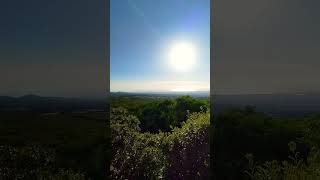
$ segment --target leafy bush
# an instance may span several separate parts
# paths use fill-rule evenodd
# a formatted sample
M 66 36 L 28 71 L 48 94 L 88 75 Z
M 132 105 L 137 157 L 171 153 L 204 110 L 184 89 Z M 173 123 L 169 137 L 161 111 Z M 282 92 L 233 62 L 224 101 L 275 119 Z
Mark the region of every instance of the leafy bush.
M 306 119 L 306 128 L 305 126 L 303 133 L 303 137 L 300 139 L 305 143 L 310 147 L 313 147 L 320 148 L 320 130 L 319 132 L 320 124 L 320 115 L 316 115 Z
M 47 171 L 51 167 L 54 160 L 54 154 L 47 149 L 42 148 L 38 146 L 29 146 L 21 148 L 17 148 L 10 146 L 0 146 L 0 177 L 10 179 L 19 179 L 32 178 L 36 179 L 36 178 L 40 172 Z
M 171 143 L 171 146 L 169 154 L 169 159 L 170 165 L 168 169 L 168 177 L 175 179 L 209 179 L 210 145 L 209 137 L 210 121 L 210 113 L 200 112 L 198 113 L 193 113 L 188 115 L 188 120 L 182 124 L 182 128 L 175 128 L 172 133 L 168 137 L 168 142 Z
M 247 154 L 246 156 L 249 161 L 249 168 L 246 172 L 250 179 L 257 180 L 270 180 L 268 179 L 275 180 L 311 180 L 320 179 L 320 151 L 315 148 L 312 149 L 308 156 L 306 160 L 300 157 L 298 152 L 296 152 L 296 143 L 290 141 L 289 148 L 292 155 L 289 157 L 289 161 L 286 160 L 281 162 L 275 160 L 271 161 L 267 161 L 261 165 L 256 164 L 253 159 L 253 154 Z
M 170 126 L 175 126 L 179 123 L 176 121 L 175 110 L 175 101 L 171 99 L 163 99 L 165 100 L 158 101 L 151 103 L 149 103 L 142 108 L 139 113 L 139 118 L 141 122 L 141 127 L 143 131 L 147 131 L 156 133 L 160 130 L 164 131 L 168 131 L 170 130 Z
M 184 179 L 197 176 L 202 179 L 207 179 L 209 172 L 209 121 L 210 117 L 209 113 L 201 112 L 188 115 L 188 120 L 182 124 L 182 128 L 175 128 L 170 132 L 161 132 L 154 134 L 148 132 L 144 133 L 139 131 L 139 122 L 137 118 L 131 115 L 124 109 L 117 108 L 111 110 L 111 130 L 113 159 L 111 163 L 111 178 L 116 179 L 165 179 L 169 178 L 178 179 Z
M 0 146 L 0 179 L 37 179 L 60 180 L 66 179 L 73 180 L 85 180 L 85 175 L 80 172 L 76 172 L 70 169 L 64 169 L 55 167 L 55 153 L 50 149 L 46 148 L 36 145 L 30 145 L 22 147 L 4 146 Z
M 113 159 L 111 162 L 110 170 L 112 175 L 110 176 L 114 179 L 162 179 L 166 165 L 166 159 L 163 153 L 160 148 L 162 139 L 163 139 L 164 135 L 163 133 L 157 134 L 144 133 L 140 133 L 138 128 L 139 122 L 137 118 L 131 115 L 124 109 L 121 108 L 111 109 L 111 124 L 112 149 Z
M 180 127 L 182 122 L 186 121 L 187 117 L 187 112 L 193 113 L 194 112 L 200 112 L 202 108 L 205 112 L 208 108 L 209 104 L 207 99 L 197 99 L 190 96 L 182 96 L 175 99 L 170 99 L 164 98 L 156 100 L 150 103 L 146 103 L 139 111 L 137 114 L 139 119 L 141 123 L 141 128 L 143 132 L 149 132 L 156 133 L 160 130 L 163 131 L 168 132 L 172 129 L 169 127 Z
M 199 99 L 193 98 L 190 96 L 181 96 L 176 99 L 176 106 L 177 120 L 181 122 L 185 121 L 188 118 L 187 115 L 188 110 L 190 113 L 195 112 L 200 112 L 203 107 L 204 112 L 209 110 L 208 105 L 208 101 Z

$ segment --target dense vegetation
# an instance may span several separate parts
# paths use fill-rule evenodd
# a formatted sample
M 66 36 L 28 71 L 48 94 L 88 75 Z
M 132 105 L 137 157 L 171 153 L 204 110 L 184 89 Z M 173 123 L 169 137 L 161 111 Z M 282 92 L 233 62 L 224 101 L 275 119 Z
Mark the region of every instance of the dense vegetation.
M 111 103 L 112 108 L 121 107 L 127 110 L 138 118 L 140 123 L 139 127 L 140 127 L 142 132 L 147 132 L 156 133 L 160 130 L 166 132 L 170 131 L 172 128 L 170 127 L 179 127 L 182 122 L 186 121 L 187 117 L 187 113 L 205 111 L 209 110 L 209 100 L 206 98 L 193 98 L 190 96 L 182 96 L 175 99 L 173 98 L 167 98 L 145 97 L 118 97 L 113 97 Z
M 111 178 L 118 179 L 155 179 L 171 177 L 182 179 L 197 177 L 202 179 L 209 177 L 209 122 L 210 116 L 208 99 L 195 99 L 187 95 L 176 99 L 170 98 L 140 97 L 115 97 L 111 100 L 112 110 L 110 115 L 111 121 L 106 124 L 104 112 L 85 111 L 75 112 L 54 112 L 22 111 L 18 113 L 11 111 L 2 112 L 2 118 L 0 122 L 0 179 L 105 179 L 104 175 L 108 173 L 106 159 L 112 157 L 111 166 Z M 112 139 L 110 139 L 109 124 L 111 128 Z
M 111 115 L 112 156 L 111 169 L 111 177 L 114 179 L 166 179 L 170 176 L 170 179 L 209 179 L 210 172 L 209 167 L 210 154 L 209 141 L 210 114 L 207 99 L 195 99 L 189 96 L 185 96 L 175 99 L 165 99 L 167 98 L 153 99 L 150 103 L 142 104 L 134 111 L 130 112 L 117 104 L 112 104 Z
M 134 97 L 117 96 L 111 98 L 110 125 L 105 122 L 105 113 L 88 112 L 84 113 L 15 114 L 11 113 L 6 114 L 2 113 L 0 124 L 0 179 L 105 179 L 102 174 L 109 170 L 111 179 L 224 179 L 281 180 L 320 179 L 320 115 L 298 118 L 272 117 L 256 111 L 254 107 L 248 106 L 244 108 L 231 108 L 211 114 L 213 119 L 210 127 L 210 115 L 209 100 L 205 98 L 193 98 L 189 96 L 184 96 L 176 98 Z M 110 171 L 106 166 L 107 156 L 112 157 Z M 109 125 L 111 132 L 106 131 Z M 211 165 L 213 172 L 208 169 Z
M 320 179 L 320 158 L 319 153 L 320 135 L 319 131 L 320 123 L 320 117 L 316 116 L 301 118 L 284 118 L 270 117 L 261 112 L 256 112 L 254 108 L 249 106 L 242 109 L 230 109 L 223 112 L 215 113 L 213 125 L 214 130 L 213 139 L 213 144 L 212 148 L 214 153 L 213 162 L 215 179 L 273 179 L 277 180 L 284 179 Z
M 0 179 L 42 179 L 51 179 L 66 179 L 67 175 L 76 179 L 101 179 L 105 176 L 106 162 L 106 146 L 109 141 L 106 134 L 106 113 L 102 112 L 86 112 L 46 113 L 35 112 L 13 112 L 1 113 L 0 128 Z
M 57 167 L 56 159 L 56 155 L 52 149 L 48 149 L 41 146 L 32 145 L 23 147 L 4 146 L 0 146 L 0 179 L 37 179 L 60 180 L 68 179 L 73 180 L 84 180 L 86 175 L 79 171 L 75 171 L 71 168 L 65 168 Z

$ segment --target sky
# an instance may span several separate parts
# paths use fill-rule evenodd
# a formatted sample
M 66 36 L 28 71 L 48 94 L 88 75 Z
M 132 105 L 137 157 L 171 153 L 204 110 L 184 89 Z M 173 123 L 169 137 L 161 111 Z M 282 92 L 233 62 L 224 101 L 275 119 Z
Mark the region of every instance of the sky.
M 199 1 L 191 0 L 110 0 L 110 73 L 111 91 L 140 92 L 185 91 L 205 91 L 209 90 L 210 84 L 210 0 L 203 0 Z M 188 50 L 174 55 L 185 58 L 172 65 L 170 59 L 170 53 L 176 44 L 187 43 L 192 47 L 193 56 L 192 65 L 182 71 L 178 69 L 187 63 L 188 55 Z
M 134 91 L 158 91 L 189 89 L 207 89 L 211 80 L 212 92 L 217 94 L 264 93 L 320 92 L 319 72 L 320 62 L 320 22 L 319 1 L 313 0 L 304 1 L 298 0 L 240 0 L 213 1 L 214 21 L 212 29 L 214 36 L 210 53 L 209 0 L 110 0 L 110 19 L 110 61 L 111 90 Z M 106 56 L 106 28 L 104 24 L 108 18 L 106 1 L 102 0 L 93 1 L 87 0 L 68 0 L 44 1 L 40 0 L 24 1 L 1 0 L 0 5 L 0 95 L 17 96 L 27 94 L 33 94 L 55 96 L 105 96 L 109 86 Z M 196 50 L 196 64 L 186 72 L 177 71 L 168 65 L 168 51 L 173 43 L 181 40 L 191 42 Z M 209 58 L 210 54 L 214 55 L 211 64 Z
M 281 93 L 320 92 L 320 85 L 319 81 L 320 73 L 319 69 L 320 65 L 320 25 L 319 21 L 320 17 L 320 1 L 314 0 L 303 1 L 299 0 L 240 0 L 224 0 L 222 1 L 214 1 L 214 23 L 212 29 L 214 33 L 212 52 L 214 55 L 212 62 L 212 92 L 215 94 L 249 94 L 272 93 Z
M 61 0 L 49 1 L 37 0 L 23 1 L 1 0 L 0 6 L 0 95 L 19 96 L 26 94 L 34 94 L 46 96 L 97 97 L 105 97 L 107 92 L 108 83 L 106 75 L 107 74 L 106 47 L 106 24 L 108 16 L 108 9 L 104 0 Z

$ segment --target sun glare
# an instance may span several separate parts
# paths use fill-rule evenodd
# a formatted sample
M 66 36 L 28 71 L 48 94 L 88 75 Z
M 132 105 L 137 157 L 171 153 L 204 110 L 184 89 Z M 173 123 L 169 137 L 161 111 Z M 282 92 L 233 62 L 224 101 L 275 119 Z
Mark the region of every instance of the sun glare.
M 174 44 L 173 44 L 170 49 L 169 52 L 169 65 L 174 69 L 178 71 L 187 71 L 191 69 L 195 64 L 195 50 L 194 45 L 188 42 L 178 42 Z

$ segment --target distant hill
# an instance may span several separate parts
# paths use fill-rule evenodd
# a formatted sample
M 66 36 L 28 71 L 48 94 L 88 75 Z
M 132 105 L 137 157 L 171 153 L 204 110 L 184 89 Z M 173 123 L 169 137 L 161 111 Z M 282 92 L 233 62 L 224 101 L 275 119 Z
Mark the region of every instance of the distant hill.
M 185 95 L 189 95 L 193 97 L 202 98 L 204 98 L 209 97 L 210 93 L 209 91 L 192 91 L 188 92 L 110 92 L 111 96 L 136 96 L 153 97 L 176 97 Z
M 302 116 L 310 114 L 319 113 L 320 111 L 320 93 L 293 93 L 291 94 L 258 94 L 236 95 L 215 95 L 211 97 L 213 105 L 215 111 L 220 111 L 227 108 L 232 107 L 242 107 L 247 105 L 251 105 L 256 107 L 258 111 L 266 112 L 271 115 L 290 116 Z
M 242 107 L 248 105 L 255 106 L 257 110 L 275 116 L 303 116 L 316 113 L 320 113 L 320 93 L 294 93 L 290 94 L 255 94 L 233 95 L 215 95 L 211 96 L 211 100 L 213 109 L 213 112 L 222 111 L 227 108 L 234 107 Z M 18 97 L 0 96 L 0 112 L 26 111 L 41 112 L 66 112 L 71 111 L 94 110 L 106 110 L 108 106 L 107 98 L 95 99 L 68 98 L 62 97 L 45 97 L 31 94 Z M 143 93 L 117 92 L 111 92 L 110 96 L 132 96 L 155 97 L 175 97 L 185 95 L 201 98 L 205 98 L 209 97 L 210 92 L 171 92 L 165 93 L 161 92 Z
M 81 110 L 94 109 L 106 109 L 107 104 L 105 99 L 86 99 L 76 98 L 54 97 L 44 97 L 36 95 L 28 94 L 30 95 L 25 95 L 20 97 L 0 96 L 0 112 L 7 111 L 5 112 L 12 111 L 27 111 L 48 112 L 77 111 Z

